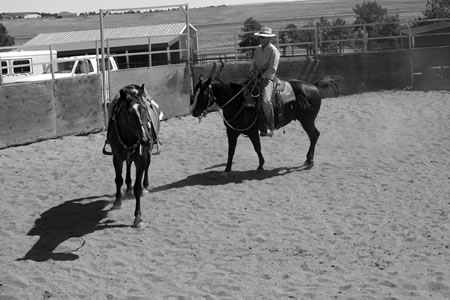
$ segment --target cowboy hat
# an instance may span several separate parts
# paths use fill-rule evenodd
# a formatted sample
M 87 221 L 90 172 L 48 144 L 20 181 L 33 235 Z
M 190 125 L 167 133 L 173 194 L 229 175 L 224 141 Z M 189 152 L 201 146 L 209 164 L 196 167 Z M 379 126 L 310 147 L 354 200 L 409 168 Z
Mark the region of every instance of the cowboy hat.
M 254 33 L 255 36 L 268 37 L 272 37 L 276 36 L 276 35 L 272 33 L 272 29 L 268 27 L 261 27 L 260 31 L 256 33 Z

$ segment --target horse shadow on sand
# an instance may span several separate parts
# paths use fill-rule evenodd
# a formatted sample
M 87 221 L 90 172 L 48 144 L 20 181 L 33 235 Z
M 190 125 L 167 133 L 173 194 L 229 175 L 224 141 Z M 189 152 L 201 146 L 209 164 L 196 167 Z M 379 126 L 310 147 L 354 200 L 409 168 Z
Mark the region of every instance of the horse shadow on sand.
M 235 171 L 231 171 L 229 175 L 221 171 L 213 170 L 219 167 L 223 167 L 227 164 L 224 163 L 205 168 L 205 172 L 194 174 L 189 176 L 184 179 L 164 185 L 152 188 L 150 192 L 159 192 L 177 188 L 181 188 L 189 186 L 208 186 L 225 185 L 231 183 L 237 184 L 253 180 L 263 180 L 274 177 L 281 176 L 291 173 L 305 171 L 311 169 L 312 166 L 305 166 L 303 165 L 295 167 L 281 167 L 268 170 L 257 170 Z
M 85 242 L 83 238 L 86 235 L 103 229 L 129 227 L 131 225 L 115 224 L 115 221 L 107 219 L 109 210 L 106 207 L 112 203 L 111 198 L 114 198 L 114 194 L 73 199 L 66 201 L 59 205 L 51 208 L 41 214 L 27 235 L 32 236 L 39 236 L 40 238 L 24 256 L 24 257 L 17 260 L 31 260 L 39 262 L 47 261 L 51 259 L 55 261 L 73 261 L 78 259 L 79 257 L 75 252 L 84 246 Z M 302 166 L 289 168 L 285 167 L 276 168 L 271 170 L 257 171 L 233 171 L 225 177 L 223 172 L 212 169 L 225 166 L 221 164 L 208 167 L 205 172 L 191 175 L 181 180 L 157 187 L 153 188 L 150 192 L 157 192 L 189 186 L 208 186 L 225 185 L 231 183 L 240 183 L 251 180 L 262 180 L 295 172 L 303 171 L 310 168 Z
M 40 216 L 35 222 L 34 226 L 28 233 L 29 236 L 39 236 L 40 238 L 32 248 L 26 253 L 24 257 L 17 260 L 31 260 L 39 262 L 46 261 L 50 259 L 57 261 L 73 261 L 80 257 L 75 252 L 84 246 L 85 242 L 82 236 L 97 231 L 112 228 L 129 227 L 128 225 L 112 224 L 116 221 L 108 220 L 104 220 L 107 216 L 109 210 L 104 208 L 112 203 L 111 200 L 105 200 L 115 195 L 102 195 L 70 200 L 51 208 L 40 215 Z

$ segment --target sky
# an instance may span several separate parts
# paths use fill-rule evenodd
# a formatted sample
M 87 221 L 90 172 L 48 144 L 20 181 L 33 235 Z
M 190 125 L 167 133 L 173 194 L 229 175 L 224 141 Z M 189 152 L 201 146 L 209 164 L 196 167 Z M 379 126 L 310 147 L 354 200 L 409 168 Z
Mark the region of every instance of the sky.
M 0 6 L 0 13 L 5 12 L 34 12 L 57 13 L 64 11 L 80 13 L 81 12 L 99 11 L 99 9 L 120 9 L 124 8 L 128 9 L 139 8 L 149 8 L 158 6 L 188 4 L 188 8 L 193 8 L 211 6 L 248 4 L 269 2 L 271 3 L 296 1 L 294 0 L 205 0 L 133 0 L 1 0 L 2 4 Z

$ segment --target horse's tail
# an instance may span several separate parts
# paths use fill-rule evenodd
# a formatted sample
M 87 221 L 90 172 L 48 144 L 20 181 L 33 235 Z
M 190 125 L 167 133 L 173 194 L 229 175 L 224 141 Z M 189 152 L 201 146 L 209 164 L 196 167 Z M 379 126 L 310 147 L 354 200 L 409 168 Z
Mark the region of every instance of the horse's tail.
M 320 80 L 315 82 L 314 84 L 319 90 L 320 94 L 322 98 L 333 97 L 338 97 L 339 95 L 339 86 L 343 79 L 342 77 L 334 75 L 329 75 L 331 76 L 327 76 Z

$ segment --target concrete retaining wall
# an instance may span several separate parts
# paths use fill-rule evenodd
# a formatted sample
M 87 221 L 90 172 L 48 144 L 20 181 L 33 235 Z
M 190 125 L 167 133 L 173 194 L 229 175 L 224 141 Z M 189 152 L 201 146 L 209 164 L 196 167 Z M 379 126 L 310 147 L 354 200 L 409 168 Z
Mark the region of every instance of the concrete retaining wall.
M 90 132 L 103 129 L 104 117 L 101 96 L 101 76 L 96 74 L 94 75 L 56 80 L 55 83 L 50 82 L 25 83 L 6 86 L 0 86 L 0 148 L 30 143 L 45 139 Z M 426 70 L 433 66 L 450 66 L 450 47 L 394 51 L 378 53 L 366 53 L 322 56 L 318 59 L 293 58 L 281 60 L 278 75 L 282 79 L 298 79 L 313 82 L 328 75 L 338 75 L 344 79 L 340 87 L 340 95 L 390 89 L 401 89 L 411 86 L 411 72 L 422 72 L 426 75 Z M 111 90 L 114 94 L 127 84 L 145 84 L 149 92 L 161 106 L 166 118 L 170 118 L 189 114 L 189 106 L 191 82 L 185 65 L 174 65 L 137 69 L 119 70 L 110 74 Z M 249 72 L 249 62 L 239 62 L 235 63 L 227 63 L 220 77 L 224 81 L 240 82 L 245 79 Z M 422 80 L 422 84 L 439 84 L 450 89 L 450 78 L 440 75 L 439 81 L 432 73 L 427 80 Z M 192 69 L 195 85 L 200 74 L 207 76 L 213 64 L 195 66 Z M 419 86 L 424 90 L 428 86 Z
M 103 128 L 103 116 L 101 104 L 100 75 L 95 75 L 89 76 L 56 80 L 54 86 L 51 81 L 19 84 L 0 87 L 0 121 L 0 148 L 24 144 L 46 139 L 89 132 L 96 128 Z
M 160 105 L 164 114 L 164 118 L 169 118 L 189 114 L 190 85 L 187 70 L 185 65 L 173 65 L 171 66 L 162 66 L 147 68 L 131 69 L 119 70 L 110 74 L 111 80 L 111 92 L 116 93 L 123 87 L 129 84 L 136 84 L 140 85 L 144 84 L 147 90 Z
M 50 81 L 0 86 L 0 121 L 0 149 L 7 147 L 35 142 L 41 140 L 102 130 L 105 124 L 101 94 L 101 78 L 98 74 L 55 80 L 54 84 Z M 115 94 L 124 86 L 131 84 L 144 84 L 149 92 L 160 105 L 164 113 L 164 119 L 189 114 L 190 86 L 185 65 L 175 65 L 138 69 L 121 70 L 110 74 L 111 90 Z

